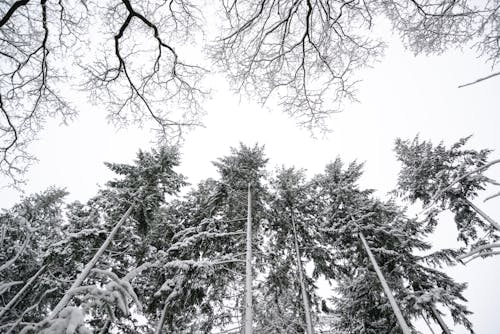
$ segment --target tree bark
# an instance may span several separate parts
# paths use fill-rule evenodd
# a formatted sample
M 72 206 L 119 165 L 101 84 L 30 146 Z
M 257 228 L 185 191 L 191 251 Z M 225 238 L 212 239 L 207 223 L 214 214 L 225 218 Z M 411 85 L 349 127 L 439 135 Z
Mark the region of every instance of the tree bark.
M 434 318 L 441 328 L 444 334 L 451 334 L 450 330 L 449 330 L 441 316 L 434 305 L 430 305 L 431 310 Z
M 412 334 L 398 306 L 388 285 L 386 280 L 377 263 L 362 233 L 359 231 L 359 236 L 371 262 L 374 268 L 379 279 L 396 317 L 403 333 L 404 334 Z
M 298 242 L 297 238 L 297 234 L 293 212 L 293 210 L 291 216 L 294 241 L 296 257 L 297 267 L 301 289 L 301 292 L 305 316 L 306 326 L 306 334 L 314 334 L 313 329 L 311 315 L 309 300 L 306 289 L 304 278 L 304 274 L 300 251 Z
M 248 202 L 247 225 L 246 255 L 246 267 L 245 306 L 245 330 L 244 334 L 252 334 L 253 330 L 252 326 L 253 320 L 252 295 L 252 200 L 251 185 L 249 182 L 248 187 Z
M 500 231 L 500 224 L 499 224 L 490 217 L 478 207 L 469 200 L 466 198 L 463 200 L 477 213 L 484 219 L 487 221 L 494 227 L 498 230 Z

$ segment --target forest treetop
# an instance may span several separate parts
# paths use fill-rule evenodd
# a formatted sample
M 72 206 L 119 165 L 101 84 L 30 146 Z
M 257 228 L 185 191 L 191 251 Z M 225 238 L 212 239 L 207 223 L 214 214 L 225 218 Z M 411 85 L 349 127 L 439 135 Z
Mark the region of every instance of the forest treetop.
M 279 1 L 255 0 L 242 2 L 223 0 L 215 3 L 184 0 L 161 1 L 97 0 L 81 1 L 20 0 L 0 2 L 0 172 L 17 181 L 34 157 L 29 154 L 29 146 L 49 118 L 58 117 L 64 121 L 73 119 L 80 111 L 74 90 L 84 91 L 85 97 L 107 109 L 110 120 L 116 124 L 154 124 L 160 141 L 179 137 L 183 131 L 201 123 L 203 101 L 211 89 L 202 84 L 202 78 L 215 69 L 221 70 L 227 75 L 236 91 L 243 92 L 263 103 L 270 99 L 279 103 L 283 111 L 295 119 L 298 124 L 311 130 L 326 130 L 328 117 L 341 109 L 346 100 L 355 100 L 357 70 L 373 63 L 383 52 L 384 42 L 371 39 L 370 29 L 383 17 L 388 18 L 406 46 L 416 53 L 439 53 L 451 46 L 462 46 L 469 41 L 494 67 L 500 55 L 497 42 L 499 19 L 496 1 L 370 1 L 283 0 Z M 193 63 L 185 47 L 188 41 L 199 47 L 206 46 L 214 67 Z M 203 17 L 204 13 L 218 13 L 218 27 L 208 29 L 214 18 Z M 215 32 L 216 36 L 206 43 L 201 36 Z
M 255 302 L 254 333 L 304 333 L 308 314 L 316 333 L 402 333 L 363 246 L 360 235 L 373 253 L 410 327 L 415 329 L 415 319 L 438 323 L 442 312 L 450 314 L 454 322 L 474 333 L 464 293 L 467 284 L 458 282 L 442 270 L 444 266 L 458 264 L 462 256 L 487 257 L 497 254 L 499 230 L 470 205 L 477 192 L 494 183 L 481 173 L 497 159 L 487 163 L 489 151 L 465 149 L 466 138 L 448 148 L 417 139 L 411 141 L 397 140 L 396 153 L 403 166 L 395 193 L 411 201 L 422 200 L 428 204 L 434 200 L 439 212 L 449 210 L 454 214 L 459 238 L 468 248 L 444 249 L 427 241 L 438 221 L 434 213 L 422 219 L 409 216 L 393 197 L 378 200 L 371 189 L 364 189 L 358 184 L 363 172 L 362 164 L 355 162 L 346 164 L 339 158 L 326 165 L 324 171 L 309 179 L 301 169 L 282 167 L 270 173 L 264 147 L 241 145 L 215 161 L 217 176 L 202 181 L 182 196 L 180 189 L 186 185 L 186 178 L 177 172 L 180 161 L 178 147 L 165 147 L 149 152 L 140 151 L 132 164 L 106 163 L 116 176 L 85 203 L 75 202 L 64 207 L 65 191 L 55 188 L 27 197 L 10 209 L 1 211 L 0 294 L 0 330 L 13 333 L 88 333 L 93 330 L 133 333 L 195 333 L 241 333 L 242 316 L 245 312 L 243 272 L 250 266 L 256 275 L 251 288 Z M 254 234 L 250 246 L 255 255 L 252 261 L 244 261 L 247 219 Z M 332 283 L 333 296 L 327 298 L 315 288 L 319 278 Z M 310 301 L 310 309 L 306 309 L 298 291 Z M 299 274 L 302 262 L 312 268 Z M 475 231 L 489 231 L 487 239 Z M 145 318 L 140 322 L 133 318 L 138 313 Z

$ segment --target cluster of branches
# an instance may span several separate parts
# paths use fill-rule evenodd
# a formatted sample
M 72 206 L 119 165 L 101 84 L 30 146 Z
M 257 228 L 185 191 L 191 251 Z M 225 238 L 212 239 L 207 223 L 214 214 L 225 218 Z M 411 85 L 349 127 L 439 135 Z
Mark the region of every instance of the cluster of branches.
M 478 151 L 464 148 L 470 137 L 463 138 L 448 148 L 442 143 L 435 145 L 428 141 L 422 141 L 417 137 L 411 141 L 396 140 L 396 152 L 402 167 L 399 177 L 397 194 L 402 196 L 411 203 L 421 202 L 423 209 L 420 213 L 429 223 L 428 229 L 433 230 L 437 223 L 439 213 L 445 210 L 449 210 L 454 214 L 459 240 L 466 245 L 458 259 L 468 262 L 478 258 L 498 254 L 500 223 L 491 217 L 473 202 L 479 195 L 483 191 L 500 186 L 499 182 L 486 175 L 489 169 L 500 163 L 500 159 L 488 160 L 491 151 L 486 149 Z M 485 202 L 500 196 L 497 190 L 485 197 Z
M 202 111 L 200 105 L 206 93 L 198 82 L 205 72 L 203 68 L 183 62 L 178 53 L 177 46 L 193 38 L 198 30 L 200 12 L 197 7 L 184 0 L 166 2 L 96 1 L 22 1 L 1 2 L 0 10 L 0 108 L 2 117 L 0 121 L 0 171 L 18 182 L 33 158 L 28 149 L 30 142 L 35 139 L 48 118 L 58 117 L 65 123 L 78 114 L 78 93 L 72 86 L 86 93 L 80 100 L 89 99 L 107 108 L 111 122 L 119 125 L 150 122 L 158 134 L 158 139 L 165 140 L 179 137 L 183 130 L 199 124 Z
M 17 181 L 34 158 L 27 149 L 49 118 L 58 117 L 63 121 L 71 120 L 79 111 L 74 85 L 84 90 L 93 101 L 106 107 L 111 121 L 117 124 L 152 122 L 161 140 L 180 137 L 184 129 L 201 124 L 202 102 L 208 91 L 199 83 L 208 69 L 183 61 L 191 55 L 181 47 L 189 41 L 200 47 L 203 32 L 212 32 L 210 19 L 203 20 L 202 12 L 222 14 L 215 41 L 209 47 L 211 57 L 230 78 L 236 91 L 245 91 L 263 103 L 270 99 L 281 104 L 283 111 L 296 119 L 298 124 L 311 130 L 328 130 L 328 116 L 342 109 L 346 100 L 355 100 L 356 71 L 372 63 L 382 54 L 384 43 L 372 38 L 371 30 L 377 19 L 387 16 L 408 47 L 417 53 L 439 53 L 451 46 L 461 46 L 467 42 L 473 42 L 479 53 L 495 65 L 499 58 L 498 29 L 500 18 L 497 1 L 474 2 L 467 0 L 384 1 L 360 0 L 341 1 L 319 0 L 255 0 L 249 1 L 221 0 L 216 7 L 210 2 L 198 3 L 188 0 L 161 1 L 97 0 L 70 1 L 66 0 L 14 0 L 0 2 L 0 172 Z

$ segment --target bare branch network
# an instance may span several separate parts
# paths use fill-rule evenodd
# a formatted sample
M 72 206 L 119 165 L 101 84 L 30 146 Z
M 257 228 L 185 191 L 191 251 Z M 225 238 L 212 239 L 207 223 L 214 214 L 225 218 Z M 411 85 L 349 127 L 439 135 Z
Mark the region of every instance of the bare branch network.
M 160 140 L 179 138 L 185 129 L 201 124 L 203 99 L 210 93 L 201 83 L 209 69 L 185 60 L 193 58 L 185 46 L 189 43 L 200 49 L 205 32 L 215 33 L 214 42 L 208 44 L 209 56 L 228 77 L 237 92 L 244 92 L 261 102 L 279 102 L 283 111 L 295 119 L 299 125 L 313 131 L 326 131 L 331 114 L 342 110 L 346 102 L 356 101 L 356 71 L 373 63 L 383 53 L 384 43 L 371 37 L 375 19 L 388 18 L 407 46 L 416 53 L 439 53 L 449 47 L 471 43 L 483 57 L 495 66 L 500 56 L 499 37 L 500 19 L 498 1 L 491 0 L 478 3 L 467 0 L 393 0 L 382 2 L 371 0 L 220 0 L 217 7 L 210 1 L 176 0 L 164 1 L 98 0 L 12 0 L 0 2 L 0 172 L 17 182 L 34 158 L 27 149 L 48 119 L 56 117 L 65 122 L 78 115 L 77 87 L 85 94 L 81 97 L 107 109 L 110 121 L 119 126 L 154 123 Z M 221 14 L 221 20 L 213 28 L 214 18 L 203 19 L 204 12 Z
M 29 145 L 37 136 L 47 119 L 59 117 L 64 123 L 78 114 L 75 99 L 75 91 L 67 86 L 73 86 L 84 91 L 86 98 L 107 108 L 110 121 L 117 125 L 154 123 L 160 140 L 169 140 L 180 137 L 183 130 L 200 124 L 202 112 L 201 104 L 207 92 L 198 85 L 206 70 L 201 67 L 183 62 L 177 53 L 176 46 L 193 39 L 199 27 L 200 12 L 197 7 L 185 1 L 132 2 L 127 0 L 119 1 L 26 1 L 4 2 L 0 3 L 0 106 L 2 114 L 0 126 L 0 171 L 17 183 L 33 158 L 27 150 Z

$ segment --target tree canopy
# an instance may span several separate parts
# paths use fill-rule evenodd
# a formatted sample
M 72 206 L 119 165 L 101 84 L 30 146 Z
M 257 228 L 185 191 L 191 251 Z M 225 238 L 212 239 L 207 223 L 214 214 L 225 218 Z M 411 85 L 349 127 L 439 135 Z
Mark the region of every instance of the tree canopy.
M 220 70 L 227 75 L 236 91 L 243 92 L 263 103 L 269 100 L 276 101 L 283 112 L 296 119 L 298 124 L 311 130 L 324 130 L 328 128 L 327 120 L 332 113 L 342 110 L 346 101 L 355 100 L 358 70 L 374 63 L 383 53 L 384 41 L 374 40 L 370 31 L 382 20 L 388 20 L 409 49 L 416 53 L 440 53 L 450 47 L 460 47 L 468 42 L 477 49 L 478 54 L 495 66 L 500 56 L 498 44 L 498 26 L 500 18 L 496 1 L 445 0 L 369 1 L 282 0 L 278 1 L 256 0 L 241 2 L 230 0 L 196 2 L 188 0 L 156 1 L 105 0 L 55 1 L 11 0 L 0 3 L 0 171 L 17 182 L 33 158 L 28 149 L 49 118 L 57 117 L 68 122 L 80 113 L 79 99 L 89 99 L 107 110 L 110 120 L 116 124 L 153 124 L 160 141 L 179 137 L 183 131 L 202 122 L 203 102 L 211 90 L 200 80 L 211 72 Z M 190 43 L 197 49 L 205 48 L 207 56 L 216 66 L 192 56 L 192 49 L 185 45 Z M 75 91 L 84 92 L 81 97 L 75 98 Z
M 415 329 L 415 321 L 419 319 L 436 323 L 446 332 L 447 328 L 442 315 L 449 314 L 455 323 L 474 333 L 464 295 L 466 284 L 458 282 L 444 272 L 444 267 L 460 263 L 466 249 L 446 249 L 428 242 L 438 218 L 431 214 L 423 220 L 410 216 L 394 197 L 379 200 L 371 189 L 363 189 L 359 184 L 364 165 L 356 162 L 346 164 L 339 158 L 328 164 L 322 172 L 308 179 L 304 170 L 286 167 L 269 170 L 263 147 L 241 145 L 213 162 L 218 174 L 182 192 L 187 179 L 176 171 L 180 161 L 177 148 L 164 147 L 148 152 L 140 151 L 132 164 L 106 163 L 118 175 L 86 202 L 63 203 L 66 191 L 54 188 L 25 198 L 18 204 L 1 214 L 0 288 L 0 330 L 4 332 L 81 333 L 114 331 L 136 333 L 166 332 L 181 333 L 241 333 L 245 308 L 245 233 L 248 208 L 247 193 L 249 183 L 252 190 L 252 251 L 255 255 L 250 264 L 253 270 L 252 294 L 255 299 L 253 333 L 403 333 L 366 247 L 370 250 L 409 326 Z M 399 187 L 394 193 L 399 195 L 437 185 L 431 192 L 448 196 L 458 189 L 448 190 L 456 178 L 462 178 L 464 186 L 489 180 L 481 175 L 466 179 L 471 172 L 485 166 L 488 151 L 465 150 L 465 139 L 447 149 L 441 144 L 436 147 L 417 138 L 413 141 L 397 140 L 396 151 L 403 164 Z M 497 244 L 483 244 L 475 235 L 464 230 L 463 220 L 458 220 L 460 240 L 475 242 L 471 255 L 490 256 Z M 453 210 L 457 197 L 426 196 Z M 317 289 L 319 279 L 331 283 L 332 298 Z M 427 178 L 444 178 L 448 170 L 451 178 L 439 183 Z M 459 161 L 462 169 L 442 169 Z M 469 221 L 467 228 L 473 228 L 480 218 Z M 431 159 L 440 168 L 428 169 Z M 496 241 L 497 231 L 489 236 Z M 425 155 L 435 153 L 430 160 Z

